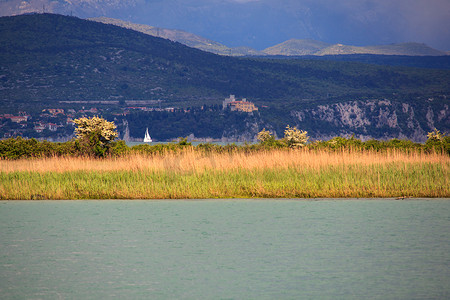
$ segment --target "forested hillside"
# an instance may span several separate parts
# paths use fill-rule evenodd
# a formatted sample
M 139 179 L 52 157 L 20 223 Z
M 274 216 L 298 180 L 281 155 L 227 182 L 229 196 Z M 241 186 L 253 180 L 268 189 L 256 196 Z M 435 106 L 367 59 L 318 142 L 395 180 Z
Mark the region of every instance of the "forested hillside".
M 37 14 L 0 18 L 0 51 L 2 67 L 0 100 L 88 100 L 147 99 L 160 98 L 166 100 L 219 99 L 231 93 L 265 102 L 293 103 L 306 98 L 319 98 L 363 95 L 380 96 L 396 93 L 418 93 L 448 92 L 450 88 L 450 71 L 422 70 L 373 66 L 355 63 L 330 62 L 306 60 L 282 60 L 244 59 L 219 56 L 193 49 L 183 45 L 122 28 L 66 16 L 46 14 Z
M 261 108 L 256 117 L 260 120 L 258 124 L 274 128 L 279 134 L 287 122 L 302 122 L 314 131 L 314 114 L 305 113 L 306 119 L 298 120 L 296 112 L 308 109 L 312 112 L 319 106 L 359 101 L 388 99 L 396 103 L 407 103 L 412 107 L 422 107 L 415 114 L 426 115 L 429 103 L 434 111 L 447 110 L 443 105 L 448 103 L 446 97 L 450 95 L 450 71 L 442 70 L 381 66 L 352 62 L 225 57 L 205 52 L 163 39 L 119 27 L 66 16 L 49 14 L 33 14 L 0 18 L 0 98 L 3 113 L 26 109 L 56 108 L 65 105 L 62 101 L 104 101 L 125 106 L 131 100 L 161 100 L 160 106 L 181 108 L 220 104 L 224 97 L 231 94 L 247 98 Z M 428 130 L 427 120 L 420 123 L 424 131 Z M 214 136 L 225 136 L 227 131 L 217 131 Z M 439 124 L 448 124 L 448 118 L 446 114 Z M 183 127 L 185 132 L 195 132 L 192 128 Z M 327 130 L 331 134 L 336 128 L 332 126 Z M 351 128 L 347 127 L 343 132 L 351 132 Z M 437 99 L 433 102 L 426 102 L 431 98 Z M 211 123 L 202 125 L 212 127 Z

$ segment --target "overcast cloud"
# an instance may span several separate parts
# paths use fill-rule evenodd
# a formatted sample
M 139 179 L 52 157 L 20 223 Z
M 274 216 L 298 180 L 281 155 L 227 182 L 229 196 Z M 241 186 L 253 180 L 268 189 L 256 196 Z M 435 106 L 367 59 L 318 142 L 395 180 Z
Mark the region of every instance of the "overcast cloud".
M 309 38 L 331 43 L 340 43 L 356 45 L 367 45 L 406 42 L 422 42 L 441 50 L 450 50 L 450 0 L 70 0 L 1 0 L 0 5 L 0 14 L 21 7 L 35 8 L 41 12 L 44 3 L 48 11 L 73 14 L 82 17 L 92 17 L 104 15 L 154 26 L 185 30 L 217 41 L 229 46 L 248 46 L 258 49 L 262 49 L 292 38 L 304 39 Z
M 240 46 L 244 45 L 262 49 L 291 38 L 310 38 L 332 43 L 341 43 L 358 45 L 381 44 L 404 42 L 422 42 L 442 50 L 450 50 L 450 0 L 444 0 L 164 0 L 146 0 L 146 6 L 138 16 L 130 17 L 151 25 L 183 29 L 218 41 L 230 46 Z

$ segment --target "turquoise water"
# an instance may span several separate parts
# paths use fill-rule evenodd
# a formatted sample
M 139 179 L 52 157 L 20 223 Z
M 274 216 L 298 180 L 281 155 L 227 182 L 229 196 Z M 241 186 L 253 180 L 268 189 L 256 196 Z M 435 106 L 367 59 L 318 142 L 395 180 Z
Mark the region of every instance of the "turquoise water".
M 450 204 L 448 200 L 323 200 L 317 201 L 295 200 L 223 200 L 189 201 L 0 201 L 0 299 L 103 299 L 107 298 L 130 299 L 450 299 Z
M 218 145 L 223 146 L 230 144 L 234 144 L 238 146 L 242 146 L 246 144 L 245 142 L 200 142 L 192 141 L 194 142 L 190 142 L 193 146 L 197 146 L 200 144 L 214 144 Z M 126 142 L 127 146 L 131 147 L 134 146 L 144 144 L 150 145 L 165 144 L 176 143 L 174 144 L 178 143 L 176 141 L 174 142 L 153 142 L 149 143 L 139 142 Z M 249 141 L 248 144 L 252 144 L 254 142 Z

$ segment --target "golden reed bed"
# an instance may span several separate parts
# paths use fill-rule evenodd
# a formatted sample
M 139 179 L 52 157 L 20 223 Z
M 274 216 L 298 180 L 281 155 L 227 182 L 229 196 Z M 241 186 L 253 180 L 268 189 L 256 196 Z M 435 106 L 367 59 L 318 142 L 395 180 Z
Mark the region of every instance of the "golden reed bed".
M 240 198 L 342 198 L 437 197 L 450 198 L 450 184 L 449 180 L 450 158 L 445 155 L 416 152 L 408 153 L 401 151 L 369 152 L 348 150 L 337 152 L 302 150 L 274 150 L 265 152 L 243 153 L 205 153 L 189 149 L 180 153 L 168 153 L 161 155 L 132 155 L 116 158 L 102 159 L 62 157 L 8 161 L 0 160 L 0 199 L 156 199 Z
M 321 169 L 328 166 L 347 165 L 359 165 L 363 166 L 395 163 L 402 164 L 420 164 L 427 163 L 449 165 L 450 157 L 436 153 L 428 154 L 417 152 L 409 153 L 393 150 L 382 152 L 345 150 L 338 152 L 302 150 L 275 150 L 248 154 L 242 153 L 214 153 L 206 154 L 189 149 L 180 153 L 170 153 L 152 156 L 135 154 L 117 158 L 101 159 L 82 157 L 59 157 L 36 159 L 6 160 L 0 160 L 0 171 L 8 173 L 13 172 L 37 172 L 41 173 L 48 172 L 97 171 L 103 172 L 114 171 L 154 171 L 199 172 L 207 170 L 218 170 L 223 171 L 232 170 L 279 169 L 294 168 L 298 167 L 312 169 Z

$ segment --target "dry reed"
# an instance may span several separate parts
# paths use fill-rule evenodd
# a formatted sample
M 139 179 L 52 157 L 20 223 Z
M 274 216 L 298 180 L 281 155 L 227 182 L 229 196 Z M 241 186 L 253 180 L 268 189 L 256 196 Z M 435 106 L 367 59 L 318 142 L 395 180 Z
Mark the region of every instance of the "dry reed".
M 202 198 L 259 197 L 306 197 L 397 197 L 401 196 L 424 197 L 450 197 L 449 173 L 450 165 L 450 158 L 445 155 L 416 152 L 409 153 L 393 150 L 382 152 L 344 150 L 340 152 L 297 150 L 276 150 L 246 154 L 241 152 L 231 153 L 206 153 L 189 149 L 180 153 L 166 153 L 162 155 L 131 155 L 117 158 L 99 159 L 73 157 L 69 158 L 56 157 L 52 158 L 19 160 L 0 160 L 0 199 L 121 199 Z
M 115 158 L 99 159 L 84 157 L 60 157 L 33 159 L 9 160 L 0 160 L 0 171 L 5 173 L 16 172 L 36 172 L 40 173 L 51 172 L 95 171 L 99 172 L 118 171 L 163 171 L 186 172 L 200 172 L 208 170 L 219 170 L 224 171 L 231 170 L 280 169 L 295 168 L 299 167 L 303 168 L 320 169 L 324 167 L 343 165 L 355 165 L 366 166 L 376 164 L 400 163 L 405 164 L 418 164 L 429 163 L 446 165 L 450 163 L 450 157 L 436 153 L 428 154 L 421 152 L 406 153 L 401 151 L 392 150 L 383 152 L 344 150 L 340 152 L 298 150 L 294 151 L 280 150 L 265 151 L 248 154 L 242 153 L 214 153 L 206 154 L 189 149 L 179 153 L 169 153 L 151 156 L 136 154 Z

